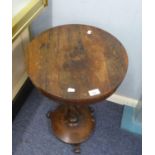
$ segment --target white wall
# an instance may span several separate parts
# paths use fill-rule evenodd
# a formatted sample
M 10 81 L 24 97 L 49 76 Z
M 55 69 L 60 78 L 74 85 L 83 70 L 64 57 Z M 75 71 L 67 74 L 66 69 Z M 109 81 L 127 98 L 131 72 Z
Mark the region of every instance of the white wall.
M 142 89 L 141 80 L 142 82 L 141 76 L 141 72 L 142 48 L 141 50 L 142 44 L 141 37 L 142 33 L 141 20 L 141 0 L 49 0 L 49 5 L 41 14 L 41 15 L 34 20 L 31 26 L 32 35 L 35 36 L 42 31 L 48 28 L 58 25 L 73 23 L 77 23 L 93 25 L 108 31 L 118 38 L 122 42 L 128 53 L 129 61 L 129 66 L 127 75 L 125 79 L 121 85 L 118 89 L 116 93 L 125 96 L 136 99 L 139 99 L 141 95 L 141 87 Z

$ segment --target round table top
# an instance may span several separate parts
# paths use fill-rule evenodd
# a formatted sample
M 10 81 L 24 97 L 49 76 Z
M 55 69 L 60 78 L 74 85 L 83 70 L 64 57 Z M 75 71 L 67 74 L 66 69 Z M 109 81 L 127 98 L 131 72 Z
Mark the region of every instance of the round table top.
M 40 90 L 47 96 L 53 99 L 57 100 L 61 102 L 82 104 L 91 103 L 102 100 L 110 96 L 117 88 L 121 83 L 124 78 L 127 71 L 128 63 L 128 57 L 126 52 L 124 48 L 120 42 L 113 36 L 109 33 L 105 31 L 95 27 L 84 25 L 73 24 L 67 25 L 59 26 L 52 28 L 42 33 L 37 37 L 29 44 L 27 49 L 26 56 L 27 71 L 30 78 L 34 85 Z

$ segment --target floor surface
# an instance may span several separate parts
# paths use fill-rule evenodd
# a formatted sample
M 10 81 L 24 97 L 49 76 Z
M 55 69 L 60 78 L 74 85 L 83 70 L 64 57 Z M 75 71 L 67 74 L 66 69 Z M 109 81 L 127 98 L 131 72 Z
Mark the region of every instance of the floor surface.
M 45 97 L 35 89 L 34 89 L 26 101 L 26 102 L 18 114 L 13 123 L 13 155 L 72 155 L 76 154 L 72 152 L 72 146 L 64 143 L 55 138 L 52 133 L 50 121 L 46 116 L 46 114 L 49 110 L 53 110 L 56 108 L 57 104 Z M 93 105 L 95 111 L 96 127 L 95 131 L 91 137 L 85 142 L 81 146 L 81 155 L 141 155 L 142 153 L 141 148 L 142 150 L 142 140 L 140 135 L 136 135 L 120 129 L 121 119 L 122 118 L 123 106 L 106 101 L 103 101 Z

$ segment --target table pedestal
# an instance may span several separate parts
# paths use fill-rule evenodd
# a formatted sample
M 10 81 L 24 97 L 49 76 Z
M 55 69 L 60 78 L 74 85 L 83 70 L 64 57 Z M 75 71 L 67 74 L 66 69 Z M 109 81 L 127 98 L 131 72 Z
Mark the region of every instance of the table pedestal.
M 91 108 L 87 106 L 81 106 L 73 105 L 63 104 L 59 106 L 58 107 L 55 111 L 49 113 L 49 116 L 51 120 L 52 130 L 55 136 L 62 141 L 66 143 L 73 144 L 75 147 L 74 151 L 76 152 L 80 152 L 80 149 L 79 144 L 86 140 L 91 134 L 92 133 L 95 126 L 95 120 L 93 116 L 93 112 Z

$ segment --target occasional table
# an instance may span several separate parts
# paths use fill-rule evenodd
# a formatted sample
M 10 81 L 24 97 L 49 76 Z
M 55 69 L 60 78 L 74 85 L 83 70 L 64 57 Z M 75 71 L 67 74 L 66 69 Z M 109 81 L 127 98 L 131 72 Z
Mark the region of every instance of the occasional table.
M 128 57 L 126 51 L 120 42 L 111 34 L 101 29 L 91 26 L 76 24 L 71 24 L 69 25 L 63 25 L 52 28 L 42 33 L 34 39 L 32 41 L 28 46 L 26 56 L 27 71 L 30 78 L 35 87 L 39 90 L 46 96 L 60 104 L 59 105 L 56 110 L 48 113 L 51 121 L 52 132 L 57 138 L 66 143 L 73 144 L 74 146 L 74 151 L 78 153 L 80 152 L 80 144 L 88 138 L 93 132 L 95 125 L 95 120 L 93 116 L 93 109 L 89 107 L 89 105 L 104 100 L 115 92 L 115 91 L 121 83 L 124 78 L 127 71 L 128 63 Z

